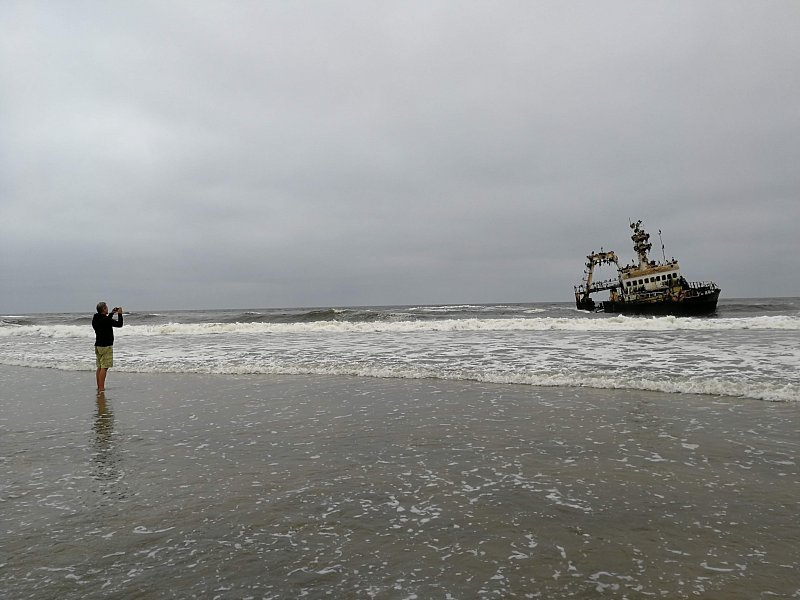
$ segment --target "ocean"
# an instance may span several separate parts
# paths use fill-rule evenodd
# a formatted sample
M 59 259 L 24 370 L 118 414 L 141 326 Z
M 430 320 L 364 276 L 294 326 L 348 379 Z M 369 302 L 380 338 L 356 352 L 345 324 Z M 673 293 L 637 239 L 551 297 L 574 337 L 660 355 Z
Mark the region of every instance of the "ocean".
M 95 392 L 91 314 L 4 315 L 0 329 L 0 597 L 14 600 L 201 599 L 221 600 L 338 599 L 357 600 L 643 598 L 707 599 L 800 598 L 800 298 L 722 300 L 716 315 L 702 318 L 628 317 L 579 312 L 565 303 L 183 311 L 131 310 L 116 333 L 115 360 L 104 395 Z
M 314 374 L 421 379 L 430 378 L 542 386 L 640 390 L 718 395 L 781 402 L 800 401 L 800 298 L 765 298 L 721 300 L 715 315 L 701 318 L 619 316 L 578 311 L 572 303 L 503 304 L 182 311 L 137 311 L 126 314 L 124 328 L 116 329 L 115 368 L 116 372 L 243 374 Z M 94 370 L 92 313 L 78 314 L 0 315 L 0 364 L 66 370 Z

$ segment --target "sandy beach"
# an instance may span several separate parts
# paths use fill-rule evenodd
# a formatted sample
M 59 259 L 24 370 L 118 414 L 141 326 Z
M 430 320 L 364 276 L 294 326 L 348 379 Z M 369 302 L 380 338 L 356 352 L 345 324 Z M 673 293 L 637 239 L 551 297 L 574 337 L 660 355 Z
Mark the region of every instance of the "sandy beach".
M 1 518 L 3 530 L 0 587 L 7 598 L 493 598 L 713 598 L 800 597 L 800 478 L 797 460 L 800 426 L 797 404 L 679 394 L 353 377 L 110 373 L 105 398 L 96 397 L 93 372 L 4 367 L 0 367 Z

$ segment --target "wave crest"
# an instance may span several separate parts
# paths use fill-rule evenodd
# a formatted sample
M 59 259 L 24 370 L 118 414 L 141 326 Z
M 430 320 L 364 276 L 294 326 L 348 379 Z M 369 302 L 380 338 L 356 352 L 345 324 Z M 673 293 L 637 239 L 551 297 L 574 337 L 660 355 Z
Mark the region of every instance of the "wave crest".
M 788 316 L 765 316 L 741 318 L 721 318 L 711 319 L 675 317 L 671 316 L 647 318 L 620 316 L 605 318 L 554 318 L 550 317 L 494 319 L 386 320 L 386 314 L 379 320 L 372 320 L 365 313 L 364 320 L 340 320 L 336 318 L 336 310 L 306 313 L 306 321 L 285 323 L 265 322 L 136 324 L 127 324 L 117 332 L 121 335 L 154 336 L 165 335 L 251 334 L 268 333 L 290 334 L 295 333 L 390 333 L 445 332 L 518 331 L 633 332 L 638 331 L 651 332 L 689 330 L 706 331 L 767 330 L 800 330 L 800 317 Z M 0 337 L 91 338 L 94 334 L 90 327 L 74 325 L 7 325 L 0 325 Z
M 127 372 L 152 373 L 182 373 L 224 375 L 311 375 L 350 376 L 395 379 L 435 379 L 455 381 L 475 381 L 483 383 L 525 385 L 536 387 L 585 387 L 598 389 L 631 390 L 747 398 L 772 402 L 800 402 L 800 391 L 796 384 L 738 381 L 720 378 L 652 379 L 626 376 L 594 374 L 524 373 L 505 373 L 489 371 L 469 370 L 450 372 L 429 367 L 308 364 L 304 365 L 200 364 L 171 363 L 167 360 L 156 363 L 145 363 L 121 365 L 115 370 Z M 25 367 L 45 367 L 68 371 L 86 371 L 95 369 L 93 364 L 70 361 L 42 364 L 35 364 L 28 360 L 0 359 L 0 364 Z

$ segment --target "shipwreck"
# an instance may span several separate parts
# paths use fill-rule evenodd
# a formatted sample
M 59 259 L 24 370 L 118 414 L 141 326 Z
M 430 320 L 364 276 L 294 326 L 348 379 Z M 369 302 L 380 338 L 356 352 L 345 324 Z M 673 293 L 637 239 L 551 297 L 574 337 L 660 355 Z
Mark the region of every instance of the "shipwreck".
M 580 310 L 655 315 L 701 315 L 715 312 L 721 289 L 714 282 L 689 282 L 682 276 L 678 262 L 674 258 L 668 261 L 663 253 L 664 246 L 662 242 L 662 261 L 651 260 L 648 254 L 652 247 L 649 234 L 643 229 L 641 220 L 629 224 L 633 232 L 631 239 L 639 261 L 620 267 L 616 253 L 612 251 L 593 252 L 588 255 L 583 281 L 574 288 L 576 305 Z M 612 265 L 617 269 L 617 277 L 601 281 L 594 281 L 595 266 Z M 609 292 L 608 299 L 596 304 L 590 295 L 605 291 Z

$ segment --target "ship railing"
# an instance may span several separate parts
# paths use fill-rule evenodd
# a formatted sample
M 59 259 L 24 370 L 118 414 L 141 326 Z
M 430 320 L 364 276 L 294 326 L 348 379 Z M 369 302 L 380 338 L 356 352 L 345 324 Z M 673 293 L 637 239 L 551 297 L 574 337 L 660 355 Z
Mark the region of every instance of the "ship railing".
M 594 282 L 587 287 L 584 283 L 574 287 L 574 289 L 577 294 L 589 293 L 589 294 L 606 290 L 608 290 L 620 287 L 619 281 L 614 279 L 598 282 Z
M 590 293 L 613 289 L 620 287 L 620 282 L 616 279 L 609 279 L 609 280 L 598 282 L 592 283 L 589 288 Z
M 689 282 L 690 288 L 695 289 L 710 288 L 714 289 L 717 287 L 715 283 L 710 281 L 706 282 L 705 280 L 701 282 Z

